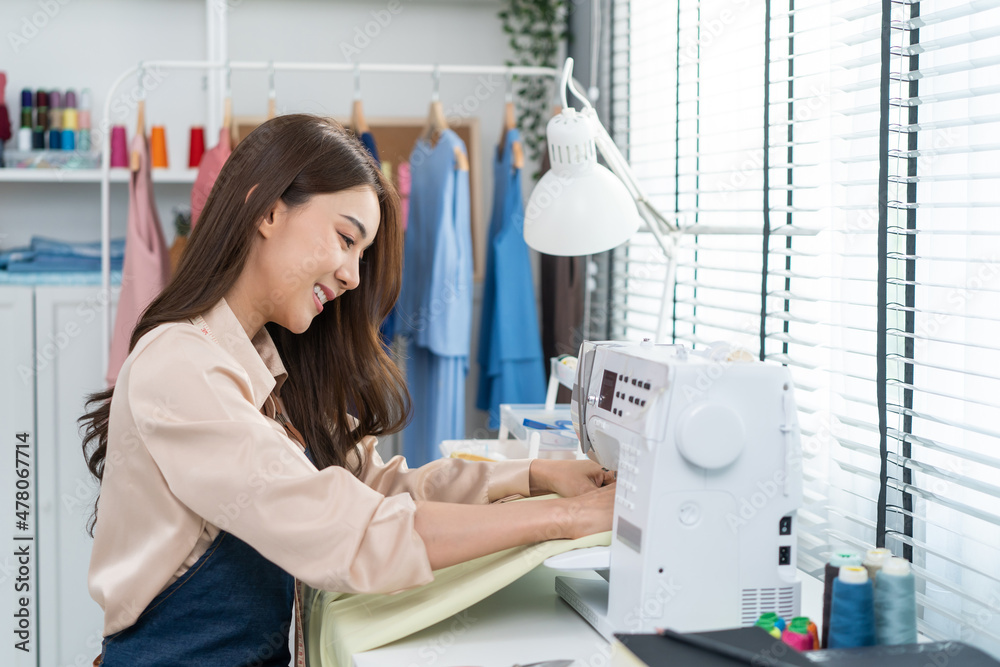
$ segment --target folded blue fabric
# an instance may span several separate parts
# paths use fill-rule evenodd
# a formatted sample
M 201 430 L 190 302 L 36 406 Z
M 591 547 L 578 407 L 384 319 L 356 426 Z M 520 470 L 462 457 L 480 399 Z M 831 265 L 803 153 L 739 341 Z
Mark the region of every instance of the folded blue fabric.
M 99 271 L 101 267 L 101 250 L 100 241 L 92 242 L 67 242 L 40 236 L 33 236 L 29 246 L 9 249 L 0 253 L 0 268 L 13 272 L 64 272 Z M 125 242 L 124 238 L 110 239 L 110 257 L 112 270 L 120 270 L 123 262 Z
M 101 271 L 71 272 L 36 272 L 38 273 L 0 271 L 0 285 L 15 285 L 24 286 L 47 285 L 79 286 L 84 285 L 102 285 Z M 110 285 L 115 286 L 121 284 L 122 275 L 120 271 L 112 271 L 110 275 Z
M 20 261 L 14 261 L 9 263 L 6 268 L 8 272 L 16 273 L 33 272 L 68 272 L 101 271 L 101 259 L 68 256 L 48 255 L 35 254 L 33 258 Z M 113 258 L 110 263 L 111 271 L 118 271 L 122 269 L 123 262 L 122 258 Z
M 68 242 L 41 236 L 32 236 L 30 243 L 30 249 L 37 253 L 50 255 L 94 258 L 101 259 L 101 241 L 87 242 Z M 110 239 L 110 258 L 124 258 L 125 238 Z

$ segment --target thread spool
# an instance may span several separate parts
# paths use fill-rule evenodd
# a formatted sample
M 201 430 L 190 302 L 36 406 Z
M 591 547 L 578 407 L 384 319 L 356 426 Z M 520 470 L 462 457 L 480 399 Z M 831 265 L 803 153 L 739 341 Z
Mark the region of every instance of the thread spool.
M 877 642 L 881 645 L 889 645 L 912 644 L 917 642 L 915 587 L 915 578 L 909 562 L 905 559 L 893 557 L 885 561 L 878 573 L 874 596 L 875 628 Z
M 204 128 L 199 126 L 190 127 L 189 153 L 188 168 L 195 168 L 199 167 L 205 149 L 204 138 Z
M 769 612 L 761 615 L 755 623 L 755 626 L 763 629 L 776 639 L 781 639 L 782 635 L 781 629 L 776 626 L 776 622 L 781 619 L 775 612 Z
M 859 566 L 863 563 L 861 556 L 855 552 L 847 551 L 842 551 L 833 554 L 825 567 L 823 602 L 822 631 L 819 644 L 823 648 L 827 648 L 830 623 L 830 614 L 833 582 L 838 577 L 840 566 Z
M 80 94 L 80 101 L 78 118 L 79 128 L 78 148 L 83 151 L 87 151 L 91 150 L 91 93 L 89 88 L 83 88 Z
M 151 129 L 151 157 L 152 167 L 157 168 L 168 168 L 168 163 L 167 147 L 165 136 L 165 130 L 164 126 L 153 126 Z
M 798 651 L 807 651 L 813 649 L 813 638 L 809 633 L 809 619 L 806 617 L 795 617 L 788 626 L 782 633 L 782 641 Z
M 120 125 L 112 126 L 111 141 L 111 146 L 110 167 L 125 167 L 129 166 L 128 152 L 126 145 L 126 130 L 124 126 Z
M 17 138 L 17 151 L 28 151 L 32 149 L 32 129 L 29 127 L 22 127 L 18 129 Z
M 811 635 L 813 643 L 813 650 L 817 650 L 821 647 L 819 634 L 818 629 L 815 623 L 810 620 L 807 627 L 810 635 Z
M 47 92 L 43 90 L 38 90 L 35 96 L 36 100 L 35 115 L 35 123 L 34 128 L 43 130 L 47 129 L 49 120 L 48 114 L 49 96 Z M 45 148 L 44 145 L 40 147 Z
M 892 551 L 886 548 L 871 549 L 867 551 L 864 559 L 863 564 L 867 571 L 870 580 L 875 586 L 877 581 L 876 575 L 886 561 L 892 557 Z
M 33 113 L 34 101 L 34 95 L 30 89 L 23 89 L 21 95 L 21 115 L 20 128 L 30 128 L 34 125 Z M 19 143 L 18 150 L 28 150 L 21 148 Z M 29 148 L 30 150 L 30 138 L 29 140 Z
M 828 640 L 829 648 L 849 648 L 875 645 L 875 628 L 873 598 L 873 588 L 866 569 L 860 566 L 843 566 L 834 582 L 831 603 L 830 630 Z
M 77 111 L 75 108 L 66 108 L 63 113 L 63 127 L 61 139 L 61 146 L 63 150 L 75 150 L 76 146 L 75 138 L 78 124 Z

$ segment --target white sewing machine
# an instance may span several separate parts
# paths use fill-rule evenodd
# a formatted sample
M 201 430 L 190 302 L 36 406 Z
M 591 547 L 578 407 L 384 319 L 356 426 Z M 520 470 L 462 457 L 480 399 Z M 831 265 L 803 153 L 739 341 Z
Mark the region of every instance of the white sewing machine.
M 722 345 L 700 353 L 680 346 L 616 342 L 586 342 L 581 346 L 572 401 L 572 418 L 584 450 L 618 475 L 612 546 L 564 554 L 545 562 L 556 569 L 609 569 L 608 581 L 559 576 L 556 580 L 557 592 L 608 639 L 615 632 L 645 632 L 661 627 L 690 632 L 752 625 L 761 613 L 774 611 L 787 619 L 800 613 L 800 585 L 796 573 L 796 511 L 802 500 L 801 451 L 792 382 L 787 367 L 755 361 L 746 353 Z

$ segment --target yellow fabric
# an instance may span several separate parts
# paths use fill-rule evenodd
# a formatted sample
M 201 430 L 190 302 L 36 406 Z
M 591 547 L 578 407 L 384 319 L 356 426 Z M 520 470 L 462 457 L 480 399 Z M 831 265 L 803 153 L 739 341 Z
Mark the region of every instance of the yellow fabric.
M 478 602 L 523 576 L 548 558 L 571 550 L 611 544 L 611 531 L 573 540 L 556 540 L 510 549 L 435 571 L 433 582 L 397 594 L 339 594 L 307 588 L 305 599 L 307 612 L 304 626 L 310 667 L 351 667 L 353 654 L 380 647 L 444 620 Z

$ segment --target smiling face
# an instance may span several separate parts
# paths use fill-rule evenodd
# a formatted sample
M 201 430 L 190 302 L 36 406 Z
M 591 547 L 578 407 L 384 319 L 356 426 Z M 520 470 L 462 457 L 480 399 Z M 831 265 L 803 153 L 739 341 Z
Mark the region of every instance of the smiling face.
M 380 221 L 379 203 L 373 188 L 365 186 L 336 192 L 314 195 L 303 205 L 291 208 L 279 200 L 259 225 L 257 238 L 246 267 L 226 300 L 251 338 L 264 322 L 274 322 L 295 333 L 303 333 L 326 304 L 360 283 L 360 265 L 365 250 L 373 243 Z

